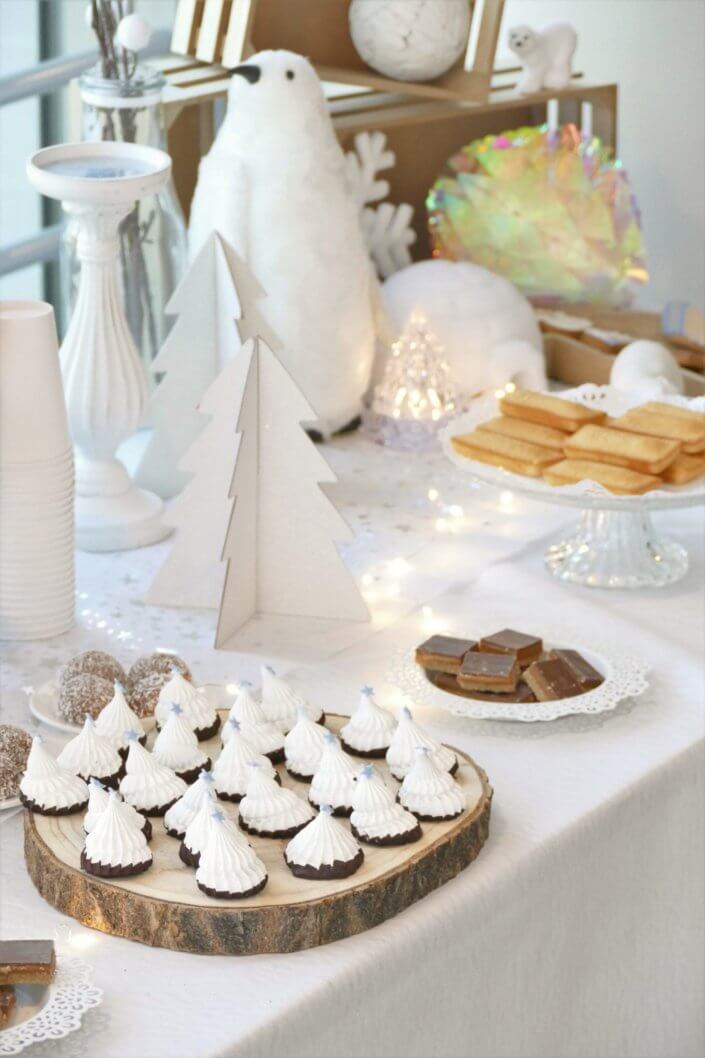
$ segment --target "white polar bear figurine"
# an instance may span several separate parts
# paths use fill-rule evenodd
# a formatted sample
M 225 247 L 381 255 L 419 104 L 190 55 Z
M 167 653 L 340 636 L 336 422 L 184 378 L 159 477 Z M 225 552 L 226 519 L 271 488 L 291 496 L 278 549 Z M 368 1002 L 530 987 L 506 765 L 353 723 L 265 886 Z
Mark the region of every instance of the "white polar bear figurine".
M 518 87 L 522 94 L 538 92 L 543 89 L 558 90 L 568 86 L 572 72 L 572 61 L 577 45 L 577 35 L 575 30 L 569 23 L 555 23 L 538 30 L 522 25 L 510 28 L 508 41 L 510 49 L 518 56 L 524 71 Z

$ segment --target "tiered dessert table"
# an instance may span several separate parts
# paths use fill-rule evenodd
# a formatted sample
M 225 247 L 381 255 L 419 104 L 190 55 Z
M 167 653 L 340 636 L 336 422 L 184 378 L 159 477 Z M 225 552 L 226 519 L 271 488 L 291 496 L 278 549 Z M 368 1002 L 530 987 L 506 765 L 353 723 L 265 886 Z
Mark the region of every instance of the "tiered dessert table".
M 649 662 L 651 686 L 644 696 L 597 717 L 576 716 L 541 726 L 472 721 L 425 708 L 419 715 L 436 736 L 467 751 L 486 769 L 495 791 L 490 839 L 479 858 L 457 878 L 388 922 L 356 937 L 296 954 L 239 958 L 197 956 L 150 948 L 86 929 L 50 908 L 35 891 L 23 866 L 21 813 L 0 817 L 1 934 L 54 937 L 62 949 L 91 961 L 105 1002 L 86 1016 L 81 1032 L 43 1050 L 54 1058 L 124 1058 L 320 1056 L 409 1056 L 695 1058 L 705 1042 L 703 918 L 705 807 L 703 643 L 703 512 L 699 509 L 668 514 L 668 531 L 689 549 L 692 564 L 686 580 L 660 592 L 613 593 L 574 589 L 548 577 L 541 564 L 545 542 L 571 513 L 469 486 L 439 455 L 414 456 L 385 452 L 354 436 L 325 452 L 342 481 L 335 498 L 358 533 L 347 555 L 368 595 L 375 622 L 352 634 L 321 637 L 305 652 L 213 653 L 213 616 L 148 608 L 139 601 L 166 545 L 115 555 L 80 555 L 78 565 L 78 625 L 69 635 L 45 643 L 3 644 L 2 719 L 30 724 L 22 687 L 51 678 L 65 658 L 94 645 L 128 659 L 157 646 L 179 650 L 203 682 L 257 681 L 261 659 L 287 672 L 291 682 L 333 711 L 350 712 L 362 683 L 374 685 L 383 704 L 400 704 L 384 677 L 393 651 L 412 647 L 441 622 L 460 632 L 479 617 L 487 627 L 511 622 L 529 632 L 564 624 L 586 644 L 592 632 Z

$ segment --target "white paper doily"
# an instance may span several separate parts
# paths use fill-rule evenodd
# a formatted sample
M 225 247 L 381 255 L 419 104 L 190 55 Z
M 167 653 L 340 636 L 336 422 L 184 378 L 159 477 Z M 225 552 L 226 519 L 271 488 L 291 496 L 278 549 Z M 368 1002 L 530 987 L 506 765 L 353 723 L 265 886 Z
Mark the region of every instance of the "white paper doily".
M 705 478 L 700 478 L 684 486 L 663 486 L 640 496 L 617 496 L 589 479 L 573 485 L 553 486 L 541 478 L 532 478 L 475 461 L 456 452 L 450 443 L 453 436 L 471 432 L 481 423 L 498 416 L 500 412 L 495 397 L 488 397 L 475 402 L 469 411 L 451 421 L 440 433 L 443 450 L 450 460 L 473 479 L 496 487 L 522 493 L 548 502 L 578 507 L 635 511 L 694 506 L 705 502 Z M 592 407 L 598 407 L 612 417 L 618 417 L 633 407 L 643 403 L 642 399 L 605 385 L 600 386 L 588 383 L 574 389 L 562 391 L 559 397 Z M 688 398 L 672 396 L 660 398 L 661 402 L 677 405 L 705 412 L 705 397 Z
M 48 1040 L 60 1039 L 80 1028 L 82 1016 L 88 1009 L 98 1006 L 102 1002 L 103 991 L 89 982 L 93 970 L 90 965 L 78 958 L 58 959 L 54 980 L 47 986 L 16 986 L 17 1004 L 13 1013 L 13 1018 L 29 1013 L 26 1019 L 10 1026 L 0 1032 L 0 1055 L 14 1055 L 33 1044 Z
M 630 656 L 614 652 L 607 646 L 597 649 L 578 646 L 572 638 L 570 642 L 562 637 L 545 637 L 546 649 L 555 649 L 557 644 L 577 650 L 604 676 L 604 682 L 596 689 L 575 697 L 546 702 L 499 703 L 462 697 L 440 689 L 431 683 L 408 649 L 393 656 L 386 678 L 391 684 L 396 685 L 413 704 L 437 707 L 458 715 L 474 719 L 501 720 L 527 722 L 544 722 L 575 714 L 596 714 L 614 709 L 623 700 L 641 695 L 648 688 L 647 669 Z

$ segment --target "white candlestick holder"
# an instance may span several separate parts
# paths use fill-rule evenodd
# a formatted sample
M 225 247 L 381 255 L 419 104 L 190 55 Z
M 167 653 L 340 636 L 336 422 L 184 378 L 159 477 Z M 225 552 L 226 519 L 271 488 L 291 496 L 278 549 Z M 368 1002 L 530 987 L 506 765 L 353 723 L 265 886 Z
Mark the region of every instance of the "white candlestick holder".
M 162 522 L 163 502 L 154 494 L 136 487 L 115 454 L 120 444 L 139 427 L 148 393 L 145 371 L 132 338 L 121 301 L 117 269 L 119 249 L 118 226 L 137 201 L 158 191 L 168 180 L 171 168 L 170 156 L 157 149 L 125 143 L 101 142 L 61 145 L 40 150 L 27 163 L 28 180 L 44 195 L 61 201 L 65 211 L 76 220 L 78 229 L 77 252 L 82 266 L 76 303 L 60 352 L 61 366 L 70 428 L 75 448 L 76 482 L 76 546 L 87 551 L 112 551 L 144 546 L 163 538 L 171 531 Z

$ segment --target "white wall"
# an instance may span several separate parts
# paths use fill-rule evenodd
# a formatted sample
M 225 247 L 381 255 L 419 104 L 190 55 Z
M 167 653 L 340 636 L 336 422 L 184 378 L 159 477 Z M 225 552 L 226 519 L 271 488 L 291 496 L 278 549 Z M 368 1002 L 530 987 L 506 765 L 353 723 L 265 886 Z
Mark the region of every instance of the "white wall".
M 616 81 L 619 87 L 618 151 L 632 179 L 643 215 L 651 280 L 639 299 L 642 305 L 660 309 L 665 301 L 680 298 L 705 309 L 705 79 L 703 70 L 705 50 L 705 4 L 699 0 L 507 0 L 501 36 L 505 40 L 508 27 L 519 22 L 539 27 L 557 19 L 571 22 L 578 31 L 579 41 L 576 66 L 593 82 Z

